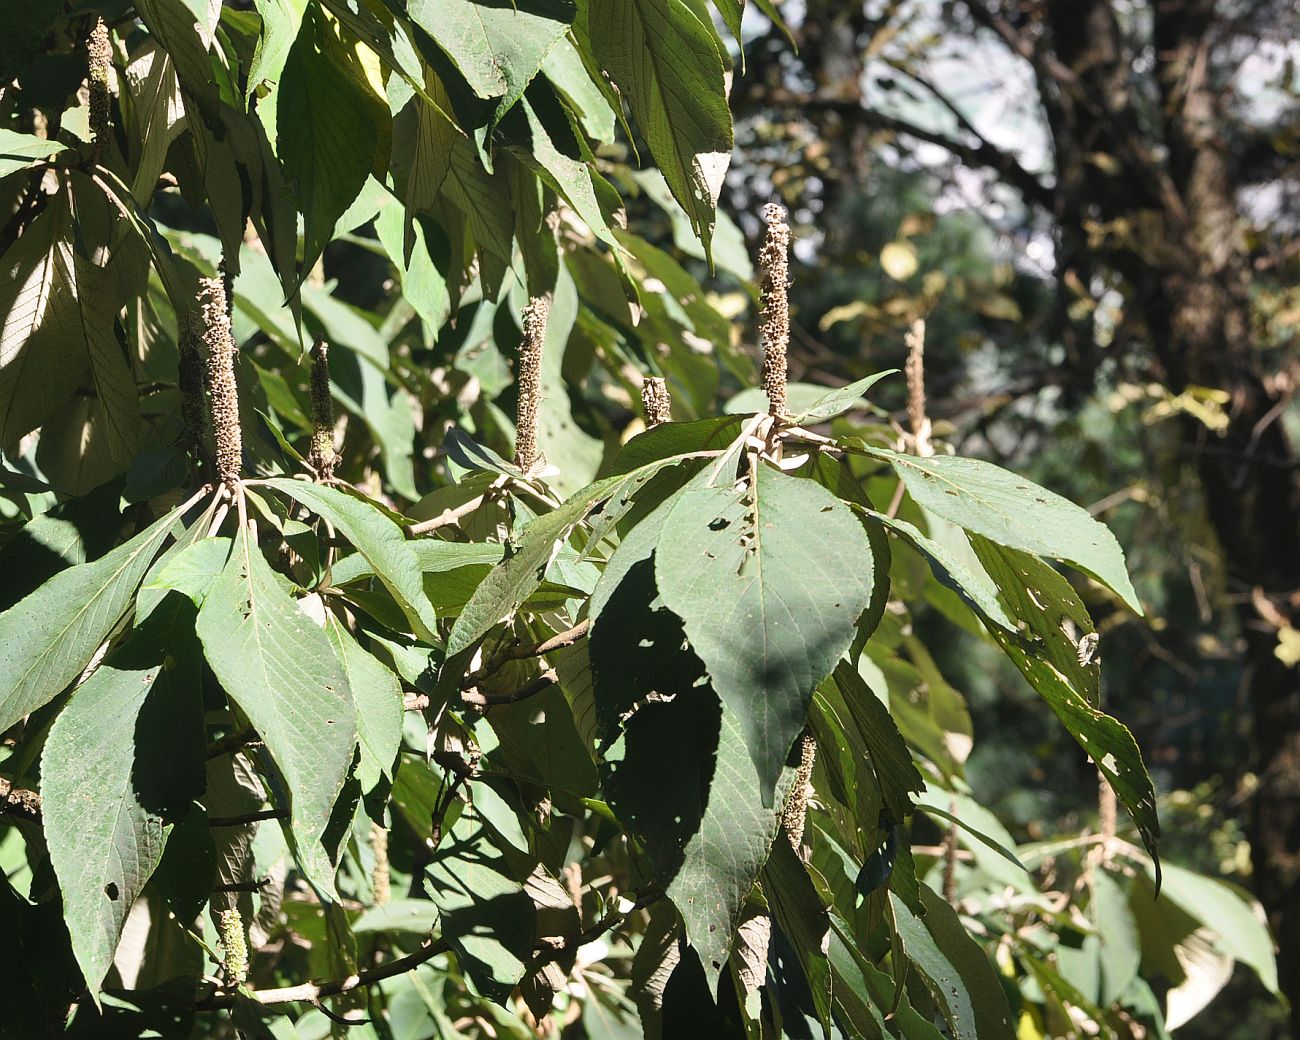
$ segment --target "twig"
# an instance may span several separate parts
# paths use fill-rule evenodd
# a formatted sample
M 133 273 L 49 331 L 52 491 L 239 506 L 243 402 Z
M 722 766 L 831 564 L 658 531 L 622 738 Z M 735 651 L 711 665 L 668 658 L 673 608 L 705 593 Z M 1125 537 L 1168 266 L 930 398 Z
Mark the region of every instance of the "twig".
M 572 645 L 587 634 L 590 627 L 590 619 L 585 619 L 573 627 L 537 643 L 512 648 L 496 655 L 485 665 L 475 672 L 468 674 L 462 681 L 462 688 L 467 689 L 476 686 L 484 679 L 498 671 L 503 665 L 511 661 L 540 657 L 559 649 Z
M 581 932 L 571 944 L 577 948 L 588 943 L 616 927 L 632 914 L 653 904 L 663 897 L 663 893 L 656 888 L 652 888 L 640 896 L 628 910 L 622 911 L 615 909 L 610 911 L 595 924 Z
M 455 523 L 478 508 L 484 503 L 486 495 L 479 495 L 457 507 L 445 510 L 437 516 L 432 518 L 409 526 L 405 529 L 408 536 L 417 536 L 429 533 L 442 527 Z
M 449 946 L 444 939 L 438 938 L 427 943 L 418 950 L 394 961 L 344 978 L 320 983 L 307 983 L 290 987 L 260 990 L 243 989 L 239 992 L 244 998 L 266 1006 L 300 1002 L 314 1003 L 325 997 L 339 995 L 402 974 L 449 950 Z M 197 1009 L 205 1011 L 233 1007 L 236 995 L 234 991 L 217 992 L 207 999 L 196 1002 Z
M 257 735 L 254 729 L 250 726 L 227 734 L 215 741 L 208 747 L 207 758 L 211 759 L 237 751 L 256 739 Z
M 942 880 L 942 893 L 945 901 L 952 905 L 956 903 L 956 867 L 958 860 L 958 829 L 956 823 L 950 820 L 945 834 L 943 847 L 944 865 Z M 957 807 L 954 801 L 949 807 L 950 815 L 955 814 Z
M 486 694 L 473 688 L 462 691 L 462 700 L 468 704 L 481 707 L 487 707 L 517 703 L 544 691 L 559 681 L 555 669 L 549 669 L 520 689 L 503 694 Z
M 266 820 L 286 818 L 287 814 L 281 810 L 273 808 L 225 817 L 214 816 L 208 818 L 209 827 L 236 827 Z
M 273 881 L 270 877 L 264 877 L 253 881 L 221 883 L 214 886 L 212 890 L 215 893 L 225 892 L 229 893 L 252 892 L 259 892 Z

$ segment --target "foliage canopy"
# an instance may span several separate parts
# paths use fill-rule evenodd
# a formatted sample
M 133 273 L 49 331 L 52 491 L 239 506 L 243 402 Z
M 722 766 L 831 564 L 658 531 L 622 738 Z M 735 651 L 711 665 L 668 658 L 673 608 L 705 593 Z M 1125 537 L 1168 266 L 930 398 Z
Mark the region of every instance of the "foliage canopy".
M 1168 866 L 1162 901 L 1155 792 L 1132 735 L 1101 709 L 1098 639 L 1084 595 L 1141 611 L 1116 538 L 1078 505 L 988 463 L 930 452 L 868 401 L 877 375 L 840 390 L 789 385 L 789 413 L 755 406 L 717 415 L 718 392 L 755 382 L 742 334 L 698 280 L 700 257 L 749 294 L 753 275 L 739 231 L 716 207 L 732 149 L 729 47 L 701 0 L 390 0 L 258 0 L 254 5 L 138 0 L 132 5 L 35 3 L 7 16 L 28 47 L 8 51 L 0 184 L 10 213 L 0 263 L 0 409 L 8 608 L 0 615 L 0 730 L 4 730 L 4 981 L 20 1035 L 121 1035 L 376 1036 L 528 1035 L 548 1015 L 578 1035 L 1010 1037 L 1028 1027 L 1050 1035 L 1080 1014 L 1108 1035 L 1166 1026 L 1145 967 L 1243 961 L 1275 988 L 1270 943 L 1243 896 L 1226 886 Z M 998 644 L 1098 767 L 1135 824 L 1140 847 L 1112 833 L 1020 848 L 964 784 L 970 717 L 911 626 L 911 608 L 925 603 Z M 666 379 L 676 419 L 644 428 L 634 407 L 645 374 Z M 668 213 L 678 255 L 638 236 L 626 200 Z M 1076 886 L 1060 901 L 1030 874 L 1049 858 Z M 325 284 L 321 257 L 334 257 L 358 285 Z M 740 4 L 717 3 L 723 26 L 738 31 Z M 541 448 L 530 458 L 511 407 Z M 378 265 L 395 291 L 364 284 Z M 950 847 L 921 851 L 924 827 Z

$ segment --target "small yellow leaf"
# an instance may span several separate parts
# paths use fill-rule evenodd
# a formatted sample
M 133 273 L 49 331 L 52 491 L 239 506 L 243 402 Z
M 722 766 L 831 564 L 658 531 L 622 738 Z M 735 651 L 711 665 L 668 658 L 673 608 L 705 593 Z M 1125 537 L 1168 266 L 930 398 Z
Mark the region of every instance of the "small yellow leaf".
M 883 248 L 880 255 L 881 266 L 890 277 L 900 282 L 906 280 L 916 273 L 919 265 L 916 249 L 910 242 L 896 241 L 890 243 Z

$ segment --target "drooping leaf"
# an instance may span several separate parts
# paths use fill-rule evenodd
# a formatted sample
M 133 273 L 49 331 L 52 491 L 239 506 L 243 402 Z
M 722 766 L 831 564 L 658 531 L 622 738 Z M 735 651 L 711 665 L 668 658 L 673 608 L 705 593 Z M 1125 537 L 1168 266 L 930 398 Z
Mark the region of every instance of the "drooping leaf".
M 402 530 L 382 510 L 358 497 L 328 486 L 284 478 L 268 480 L 268 485 L 293 498 L 327 521 L 363 555 L 402 609 L 417 635 L 425 639 L 434 639 L 435 614 L 420 582 L 420 565 Z
M 655 553 L 656 580 L 665 604 L 683 619 L 687 638 L 704 663 L 714 687 L 739 723 L 756 766 L 764 799 L 770 799 L 776 778 L 805 720 L 813 692 L 853 640 L 855 623 L 870 601 L 874 578 L 871 547 L 864 531 L 850 510 L 822 486 L 761 464 L 752 488 L 695 488 L 682 493 L 663 525 Z
M 132 137 L 137 144 L 132 156 L 135 171 L 130 183 L 133 197 L 142 205 L 147 205 L 152 197 L 165 164 L 169 147 L 185 128 L 186 117 L 174 60 L 154 39 L 133 53 L 125 71 L 123 85 L 131 99 Z
M 92 993 L 97 993 L 112 963 L 125 917 L 161 859 L 170 826 L 186 799 L 200 792 L 202 776 L 186 784 L 183 769 L 198 762 L 202 750 L 201 703 L 198 698 L 199 660 L 193 633 L 194 606 L 175 595 L 80 687 L 52 726 L 41 760 L 44 833 L 62 893 L 64 913 L 76 957 Z M 157 726 L 159 715 L 171 722 L 168 733 Z M 146 711 L 146 701 L 154 701 L 155 710 Z M 181 716 L 191 712 L 188 728 Z
M 829 1029 L 832 1010 L 832 974 L 827 957 L 830 925 L 827 911 L 808 872 L 810 868 L 801 863 L 783 833 L 775 843 L 761 874 L 763 890 L 776 923 L 794 949 L 812 995 L 813 1003 L 824 1029 Z
M 683 688 L 671 701 L 647 704 L 627 721 L 621 760 L 615 748 L 605 786 L 615 812 L 644 844 L 658 882 L 681 913 L 689 943 L 698 952 L 712 990 L 727 959 L 743 902 L 753 885 L 776 837 L 782 805 L 795 776 L 790 768 L 776 779 L 774 809 L 760 797 L 757 772 L 742 738 L 740 723 L 706 686 Z
M 915 501 L 941 517 L 1001 545 L 1069 563 L 1106 584 L 1139 615 L 1143 611 L 1127 575 L 1123 551 L 1109 529 L 1076 504 L 999 467 L 980 460 L 948 456 L 918 457 L 872 447 L 867 453 L 891 463 Z
M 351 689 L 325 633 L 301 612 L 280 585 L 247 528 L 242 528 L 224 572 L 211 587 L 199 613 L 197 629 L 207 659 L 223 688 L 254 726 L 283 777 L 289 794 L 291 829 L 300 863 L 311 882 L 330 896 L 334 894 L 333 866 L 321 842 L 352 761 L 357 737 Z
M 1010 631 L 1015 628 L 998 601 L 996 588 L 983 570 L 972 566 L 942 543 L 927 536 L 914 525 L 903 519 L 872 511 L 870 515 L 902 536 L 927 558 L 937 579 L 969 603 L 987 619 Z
M 1159 826 L 1153 785 L 1133 736 L 1123 724 L 1096 708 L 1079 676 L 1095 676 L 1096 661 L 1085 661 L 1077 651 L 1073 660 L 1064 660 L 1060 641 L 1071 638 L 1064 623 L 1078 618 L 1081 607 L 1066 581 L 1040 559 L 974 536 L 971 543 L 985 569 L 997 585 L 1008 615 L 1023 628 L 1024 635 L 1009 633 L 995 626 L 990 629 L 1000 646 L 1090 756 L 1136 822 L 1146 848 L 1155 856 L 1159 837 Z
M 425 885 L 440 912 L 440 932 L 455 951 L 462 968 L 479 993 L 504 1005 L 524 975 L 536 935 L 536 910 L 523 885 L 529 869 L 519 856 L 499 847 L 483 820 L 470 811 L 461 814 L 424 875 Z
M 333 614 L 327 613 L 325 628 L 345 674 L 354 699 L 361 756 L 357 772 L 363 791 L 370 791 L 384 775 L 391 776 L 402 737 L 403 699 L 400 682 L 394 673 L 360 645 Z
M 277 110 L 277 150 L 305 221 L 305 251 L 302 263 L 304 272 L 310 270 L 333 235 L 335 223 L 355 200 L 376 162 L 389 115 L 387 107 L 370 89 L 354 55 L 345 48 L 321 12 L 314 5 L 309 7 L 283 67 Z
M 0 395 L 0 445 L 8 446 L 64 409 L 81 382 L 88 365 L 79 325 L 69 209 L 66 192 L 52 200 L 0 260 Z
M 526 4 L 502 4 L 480 0 L 411 0 L 407 9 L 412 20 L 426 31 L 448 56 L 477 96 L 486 99 L 500 98 L 493 123 L 518 100 L 531 79 L 539 72 L 548 51 L 566 32 L 576 10 L 572 0 L 535 0 Z
M 714 31 L 685 0 L 604 0 L 586 5 L 586 37 L 596 64 L 611 77 L 627 104 L 670 188 L 707 248 L 712 233 L 718 198 L 733 146 L 732 124 L 726 97 L 722 49 Z
M 95 392 L 94 415 L 99 417 L 107 436 L 109 455 L 117 462 L 125 464 L 135 453 L 140 416 L 139 400 L 135 380 L 122 345 L 114 333 L 117 314 L 122 302 L 117 296 L 118 286 L 112 271 L 96 265 L 78 255 L 74 261 L 79 325 L 88 356 L 92 384 Z
M 6 177 L 13 173 L 30 168 L 36 164 L 64 150 L 66 146 L 55 140 L 17 132 L 7 129 L 0 129 L 0 178 Z
M 919 970 L 936 1003 L 942 1011 L 955 1040 L 1011 1039 L 1016 1034 L 1005 993 L 986 954 L 971 937 L 953 909 L 927 886 L 921 885 L 920 892 L 926 915 L 920 919 L 895 894 L 890 896 L 898 933 L 908 958 Z
M 830 697 L 837 692 L 866 747 L 881 790 L 884 805 L 892 823 L 899 823 L 913 811 L 911 793 L 924 790 L 925 785 L 894 720 L 884 705 L 853 666 L 844 661 L 835 669 L 833 681 L 834 690 L 824 687 L 819 696 Z
M 0 617 L 0 732 L 20 719 L 51 700 L 81 674 L 126 611 L 137 588 L 172 527 L 178 513 L 168 513 L 125 544 L 93 562 L 80 564 L 60 572 Z

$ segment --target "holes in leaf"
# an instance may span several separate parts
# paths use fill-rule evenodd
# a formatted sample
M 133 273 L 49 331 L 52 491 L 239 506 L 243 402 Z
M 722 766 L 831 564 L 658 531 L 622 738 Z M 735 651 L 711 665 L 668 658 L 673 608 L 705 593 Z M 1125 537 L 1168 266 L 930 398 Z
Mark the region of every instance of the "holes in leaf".
M 110 901 L 117 901 L 120 894 L 118 886 L 113 882 L 109 882 L 104 888 L 104 892 Z

